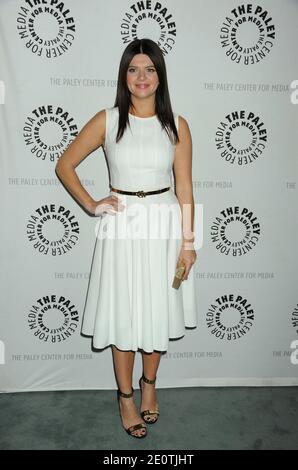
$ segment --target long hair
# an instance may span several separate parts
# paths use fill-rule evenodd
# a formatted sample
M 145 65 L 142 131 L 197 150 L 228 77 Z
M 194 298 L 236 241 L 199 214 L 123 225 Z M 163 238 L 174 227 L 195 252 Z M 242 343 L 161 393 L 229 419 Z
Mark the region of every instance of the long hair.
M 120 140 L 126 128 L 127 124 L 129 125 L 129 106 L 132 105 L 130 92 L 127 85 L 127 71 L 130 63 L 134 56 L 140 53 L 148 55 L 155 66 L 159 81 L 155 97 L 155 111 L 162 127 L 167 133 L 171 142 L 175 145 L 179 140 L 178 134 L 171 105 L 168 87 L 166 67 L 162 52 L 157 43 L 150 39 L 146 38 L 132 40 L 125 49 L 122 55 L 120 62 L 118 76 L 117 93 L 114 106 L 119 108 L 119 117 L 118 130 L 116 138 L 116 143 Z

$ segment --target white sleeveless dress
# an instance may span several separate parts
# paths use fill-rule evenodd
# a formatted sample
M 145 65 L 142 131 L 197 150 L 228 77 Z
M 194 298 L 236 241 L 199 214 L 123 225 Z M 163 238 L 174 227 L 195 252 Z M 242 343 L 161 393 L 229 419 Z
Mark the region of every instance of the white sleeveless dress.
M 142 118 L 129 114 L 130 127 L 126 128 L 122 139 L 116 144 L 119 112 L 117 107 L 106 108 L 106 132 L 104 149 L 108 165 L 111 187 L 131 191 L 147 191 L 170 187 L 169 191 L 140 198 L 135 195 L 124 195 L 111 190 L 108 194 L 117 196 L 125 207 L 123 211 L 104 214 L 98 218 L 95 246 L 92 261 L 81 330 L 82 334 L 93 337 L 93 348 L 101 349 L 113 344 L 120 350 L 166 351 L 169 345 L 169 339 L 185 336 L 185 327 L 197 327 L 198 303 L 195 282 L 194 264 L 191 269 L 187 280 L 183 280 L 178 290 L 172 287 L 173 280 L 181 245 L 182 228 L 181 223 L 181 210 L 173 188 L 172 166 L 174 158 L 175 146 L 170 141 L 166 131 L 162 128 L 157 116 Z M 178 115 L 174 112 L 175 121 L 178 131 Z

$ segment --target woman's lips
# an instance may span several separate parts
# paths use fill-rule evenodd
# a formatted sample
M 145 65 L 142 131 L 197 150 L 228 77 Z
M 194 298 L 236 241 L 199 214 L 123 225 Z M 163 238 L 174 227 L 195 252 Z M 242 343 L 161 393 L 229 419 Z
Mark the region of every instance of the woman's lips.
M 143 89 L 148 87 L 150 85 L 135 85 L 139 88 L 142 88 Z

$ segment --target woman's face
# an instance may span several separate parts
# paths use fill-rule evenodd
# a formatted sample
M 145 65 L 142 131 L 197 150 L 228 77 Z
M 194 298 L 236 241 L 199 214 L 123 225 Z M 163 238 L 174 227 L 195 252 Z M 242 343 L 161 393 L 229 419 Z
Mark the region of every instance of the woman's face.
M 159 83 L 158 76 L 154 65 L 148 55 L 144 54 L 136 54 L 131 61 L 127 70 L 127 85 L 130 92 L 135 96 L 139 98 L 143 98 L 148 97 L 155 94 L 157 88 Z

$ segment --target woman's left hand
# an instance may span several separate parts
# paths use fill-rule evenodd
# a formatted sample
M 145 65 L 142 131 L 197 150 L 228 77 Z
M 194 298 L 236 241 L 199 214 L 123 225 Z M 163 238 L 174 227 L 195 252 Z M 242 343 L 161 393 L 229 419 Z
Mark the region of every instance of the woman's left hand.
M 188 278 L 189 273 L 192 267 L 195 262 L 197 257 L 196 252 L 194 249 L 187 249 L 182 246 L 179 255 L 176 266 L 176 270 L 179 266 L 184 265 L 185 267 L 185 271 L 182 280 L 187 280 Z

